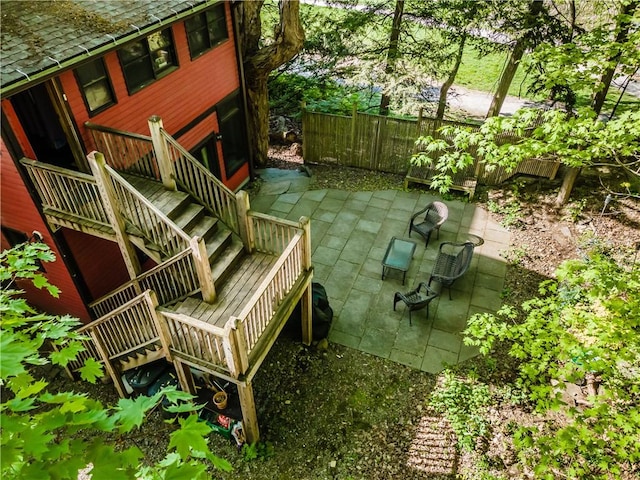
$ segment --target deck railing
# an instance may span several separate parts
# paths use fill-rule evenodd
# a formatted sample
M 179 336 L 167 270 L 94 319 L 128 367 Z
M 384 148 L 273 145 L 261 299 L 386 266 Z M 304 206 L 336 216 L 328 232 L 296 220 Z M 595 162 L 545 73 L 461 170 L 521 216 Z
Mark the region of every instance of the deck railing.
M 190 247 L 190 237 L 179 227 L 110 167 L 106 167 L 111 179 L 118 202 L 118 208 L 123 217 L 138 230 L 141 235 L 149 242 L 151 247 L 161 252 L 166 256 L 174 256 Z
M 137 296 L 95 321 L 78 329 L 78 333 L 90 335 L 92 340 L 84 340 L 85 351 L 80 353 L 77 359 L 69 363 L 66 367 L 73 372 L 81 367 L 87 359 L 93 358 L 99 361 L 104 360 L 104 355 L 110 361 L 142 348 L 160 340 L 151 309 L 155 308 L 150 299 L 150 295 L 148 291 Z
M 196 367 L 206 367 L 213 370 L 229 371 L 224 349 L 225 335 L 224 329 L 178 313 L 166 311 L 160 311 L 159 320 L 163 325 L 162 329 L 169 338 L 169 349 L 172 355 L 176 355 L 184 362 Z
M 131 173 L 155 180 L 160 180 L 160 173 L 151 137 L 86 122 L 85 126 L 91 133 L 96 145 L 96 150 L 104 154 L 108 165 L 117 171 Z
M 117 289 L 90 303 L 89 307 L 97 317 L 101 317 L 114 310 L 119 306 L 135 298 L 141 291 L 150 290 L 155 291 L 160 305 L 164 305 L 186 297 L 199 291 L 200 287 L 194 263 L 192 249 L 187 249 L 168 260 L 124 284 Z
M 276 263 L 260 285 L 256 292 L 247 303 L 245 307 L 238 316 L 241 324 L 248 356 L 268 326 L 283 299 L 287 296 L 296 282 L 302 275 L 305 269 L 304 254 L 305 247 L 304 243 L 305 237 L 302 231 L 299 231 L 291 240 Z
M 257 212 L 250 211 L 248 216 L 252 248 L 261 253 L 276 255 L 280 255 L 287 247 L 295 236 L 300 233 L 300 224 Z
M 166 144 L 167 150 L 175 175 L 175 179 L 179 186 L 194 197 L 227 225 L 234 233 L 239 234 L 239 224 L 235 194 L 199 162 L 162 128 L 160 132 Z
M 41 199 L 43 208 L 75 217 L 80 221 L 89 221 L 104 227 L 110 227 L 110 222 L 102 201 L 95 179 L 90 175 L 65 169 L 24 158 L 21 160 Z

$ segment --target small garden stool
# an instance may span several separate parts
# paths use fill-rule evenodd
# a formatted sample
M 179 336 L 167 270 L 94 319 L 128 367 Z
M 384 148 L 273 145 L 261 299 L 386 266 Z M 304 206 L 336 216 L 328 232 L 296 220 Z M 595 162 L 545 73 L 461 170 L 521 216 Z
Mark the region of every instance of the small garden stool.
M 417 288 L 407 293 L 395 292 L 394 297 L 394 312 L 396 309 L 396 305 L 398 301 L 402 300 L 409 309 L 410 317 L 410 325 L 412 324 L 411 319 L 411 312 L 426 307 L 427 311 L 427 320 L 429 316 L 429 303 L 439 295 L 424 282 L 420 282 Z M 424 287 L 424 292 L 420 291 Z

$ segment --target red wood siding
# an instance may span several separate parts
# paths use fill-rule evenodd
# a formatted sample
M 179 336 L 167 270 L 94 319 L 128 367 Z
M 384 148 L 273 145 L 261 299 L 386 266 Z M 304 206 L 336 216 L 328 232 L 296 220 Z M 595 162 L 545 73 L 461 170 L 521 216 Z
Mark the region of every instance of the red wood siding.
M 161 116 L 166 131 L 172 134 L 183 128 L 229 94 L 240 88 L 240 78 L 237 63 L 229 5 L 226 3 L 229 39 L 192 61 L 190 57 L 184 23 L 173 24 L 172 34 L 179 66 L 176 70 L 129 96 L 117 54 L 113 51 L 104 57 L 118 104 L 90 118 L 73 72 L 67 71 L 59 77 L 69 105 L 87 149 L 91 150 L 95 148 L 90 134 L 84 126 L 86 121 L 119 129 L 149 135 L 147 120 L 153 115 Z M 217 122 L 199 122 L 197 135 L 190 132 L 180 139 L 181 144 L 189 150 L 213 132 Z M 241 184 L 249 175 L 248 167 L 240 169 L 231 179 L 226 179 L 229 186 Z
M 18 118 L 11 102 L 7 99 L 2 99 L 1 106 L 2 110 L 5 114 L 8 124 L 16 137 L 20 147 L 22 150 L 25 157 L 32 159 L 36 159 L 35 153 L 21 126 Z M 3 156 L 5 151 L 3 144 Z
M 0 179 L 1 196 L 2 200 L 0 212 L 2 221 L 2 225 L 24 233 L 29 236 L 35 229 L 43 235 L 43 242 L 47 244 L 56 256 L 57 260 L 51 263 L 45 264 L 46 275 L 50 283 L 57 286 L 61 291 L 59 298 L 53 298 L 45 291 L 36 289 L 26 281 L 19 287 L 25 289 L 27 301 L 35 307 L 49 313 L 59 315 L 69 314 L 86 322 L 90 320 L 88 312 L 58 249 L 52 236 L 34 203 L 3 141 L 2 140 L 0 154 L 1 158 Z M 2 249 L 9 248 L 8 242 L 2 237 Z
M 119 249 L 116 243 L 80 232 L 64 228 L 64 236 L 69 248 L 73 253 L 75 261 L 82 274 L 92 299 L 96 299 L 110 292 L 126 282 L 130 279 Z

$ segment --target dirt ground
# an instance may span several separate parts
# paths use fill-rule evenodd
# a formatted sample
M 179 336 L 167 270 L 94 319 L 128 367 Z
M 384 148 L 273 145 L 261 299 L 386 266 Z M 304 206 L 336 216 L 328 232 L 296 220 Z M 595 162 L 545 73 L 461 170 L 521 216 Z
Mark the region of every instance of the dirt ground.
M 234 465 L 234 473 L 215 472 L 213 478 L 254 480 L 301 479 L 439 479 L 474 473 L 477 458 L 469 454 L 460 455 L 455 448 L 455 437 L 444 419 L 428 410 L 427 401 L 439 377 L 338 345 L 330 344 L 325 348 L 304 347 L 295 336 L 285 331 L 268 356 L 253 384 L 263 442 L 251 450 L 240 450 L 221 436 L 211 435 L 212 449 Z M 538 282 L 550 276 L 562 260 L 580 256 L 585 238 L 597 237 L 613 246 L 631 247 L 640 241 L 640 203 L 630 198 L 617 197 L 602 214 L 605 194 L 597 175 L 588 172 L 579 178 L 570 206 L 559 208 L 552 203 L 561 181 L 522 178 L 496 189 L 479 189 L 477 202 L 494 212 L 496 218 L 511 225 L 513 245 L 507 254 L 509 265 L 504 301 L 515 304 L 534 296 Z M 483 449 L 492 461 L 494 470 L 505 478 L 530 478 L 519 466 L 507 440 L 510 421 L 520 423 L 531 420 L 530 414 L 505 403 L 490 407 L 491 432 Z M 355 190 L 402 189 L 402 177 L 352 169 L 311 165 L 313 187 Z M 144 451 L 149 462 L 163 457 L 171 428 L 156 411 L 139 432 L 111 439 L 120 446 L 137 445 Z M 488 381 L 499 383 L 512 378 L 513 372 L 506 361 L 490 368 L 481 357 L 465 363 L 464 368 L 473 368 Z M 57 375 L 59 387 L 70 389 L 85 389 L 106 403 L 114 403 L 118 400 L 111 386 L 84 386 Z M 301 160 L 294 147 L 282 147 L 271 150 L 271 166 L 282 168 L 299 168 Z

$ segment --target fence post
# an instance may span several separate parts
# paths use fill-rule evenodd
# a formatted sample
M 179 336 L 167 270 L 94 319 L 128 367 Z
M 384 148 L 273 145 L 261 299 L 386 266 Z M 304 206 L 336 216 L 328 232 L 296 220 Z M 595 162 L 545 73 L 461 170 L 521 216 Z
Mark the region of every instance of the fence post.
M 238 225 L 239 233 L 244 245 L 245 251 L 251 253 L 254 248 L 252 229 L 252 225 L 248 214 L 250 207 L 249 195 L 245 190 L 241 190 L 236 193 L 236 207 L 238 218 Z
M 87 157 L 106 212 L 109 218 L 111 225 L 114 230 L 117 242 L 122 254 L 128 272 L 131 279 L 135 280 L 137 276 L 141 271 L 141 269 L 135 249 L 131 243 L 125 229 L 125 223 L 117 207 L 118 203 L 113 189 L 110 176 L 106 169 L 106 165 L 104 156 L 101 152 L 92 151 Z M 134 281 L 134 286 L 137 294 L 142 293 L 138 282 Z
M 148 123 L 154 149 L 162 182 L 166 189 L 176 191 L 175 174 L 168 150 L 166 141 L 163 137 L 161 131 L 163 128 L 163 124 L 162 120 L 159 116 L 155 115 L 148 118 Z
M 351 135 L 351 164 L 353 164 L 355 160 L 355 146 L 356 142 L 357 122 L 357 114 L 358 108 L 357 103 L 354 103 L 352 109 Z
M 308 128 L 308 120 L 306 108 L 306 102 L 303 100 L 301 103 L 301 107 L 302 129 L 303 134 Z M 307 149 L 307 142 L 302 141 L 302 149 L 303 165 L 305 162 L 306 155 Z
M 196 273 L 200 284 L 203 301 L 207 303 L 213 303 L 216 298 L 216 292 L 210 264 L 209 261 L 204 240 L 200 237 L 197 236 L 190 239 L 190 246 L 196 269 Z

